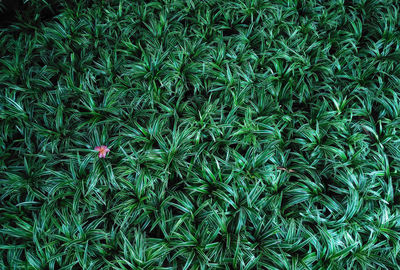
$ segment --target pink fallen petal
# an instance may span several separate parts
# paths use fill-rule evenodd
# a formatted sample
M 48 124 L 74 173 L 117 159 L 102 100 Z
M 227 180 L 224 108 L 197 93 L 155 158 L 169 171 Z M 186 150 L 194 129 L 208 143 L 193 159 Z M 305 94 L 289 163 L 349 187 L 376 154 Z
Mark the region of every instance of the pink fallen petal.
M 106 153 L 110 152 L 110 148 L 109 150 L 108 147 L 104 145 L 100 146 L 95 147 L 95 150 L 99 152 L 99 158 L 105 158 L 106 154 Z

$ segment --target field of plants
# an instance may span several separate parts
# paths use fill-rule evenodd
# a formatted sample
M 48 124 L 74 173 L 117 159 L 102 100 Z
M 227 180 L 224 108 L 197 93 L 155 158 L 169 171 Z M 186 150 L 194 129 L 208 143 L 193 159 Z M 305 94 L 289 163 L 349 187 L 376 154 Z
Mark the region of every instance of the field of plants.
M 400 269 L 400 2 L 395 0 L 60 0 L 0 0 L 0 269 L 94 269 L 155 269 L 244 269 L 290 270 L 315 269 Z

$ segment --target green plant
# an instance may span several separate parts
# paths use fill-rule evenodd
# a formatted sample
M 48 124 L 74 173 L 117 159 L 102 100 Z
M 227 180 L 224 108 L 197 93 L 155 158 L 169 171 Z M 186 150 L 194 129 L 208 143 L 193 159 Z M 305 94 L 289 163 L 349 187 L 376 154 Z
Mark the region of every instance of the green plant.
M 0 29 L 0 229 L 0 268 L 9 269 L 397 269 L 400 261 L 400 180 L 400 139 L 398 128 L 400 122 L 399 7 L 397 1 L 365 0 L 340 1 L 184 0 L 140 1 L 60 1 L 49 18 L 17 16 L 16 21 Z M 105 158 L 99 158 L 95 148 L 102 145 L 110 149 Z M 26 2 L 39 10 L 49 8 L 42 0 Z

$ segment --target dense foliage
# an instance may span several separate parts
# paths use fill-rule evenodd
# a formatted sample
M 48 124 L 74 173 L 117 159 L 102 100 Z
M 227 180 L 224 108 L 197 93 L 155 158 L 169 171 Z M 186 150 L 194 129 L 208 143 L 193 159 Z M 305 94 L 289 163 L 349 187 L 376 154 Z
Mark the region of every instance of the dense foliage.
M 397 269 L 400 262 L 400 31 L 399 5 L 397 1 L 373 0 L 179 0 L 137 1 L 127 0 L 60 1 L 51 18 L 43 19 L 40 13 L 16 17 L 0 30 L 0 269 Z M 111 151 L 101 160 L 94 148 L 105 144 Z M 46 1 L 24 1 L 40 10 L 49 8 Z

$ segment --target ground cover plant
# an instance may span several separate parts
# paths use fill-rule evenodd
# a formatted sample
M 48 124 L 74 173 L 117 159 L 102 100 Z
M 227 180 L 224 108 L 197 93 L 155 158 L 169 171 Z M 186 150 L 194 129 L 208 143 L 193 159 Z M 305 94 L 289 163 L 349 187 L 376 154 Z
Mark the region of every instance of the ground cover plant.
M 400 123 L 400 18 L 398 1 L 370 0 L 300 0 L 282 1 L 245 0 L 61 1 L 31 0 L 10 7 L 4 0 L 0 5 L 0 12 L 7 13 L 0 26 L 0 269 L 399 269 L 400 259 L 400 134 L 398 130 Z

